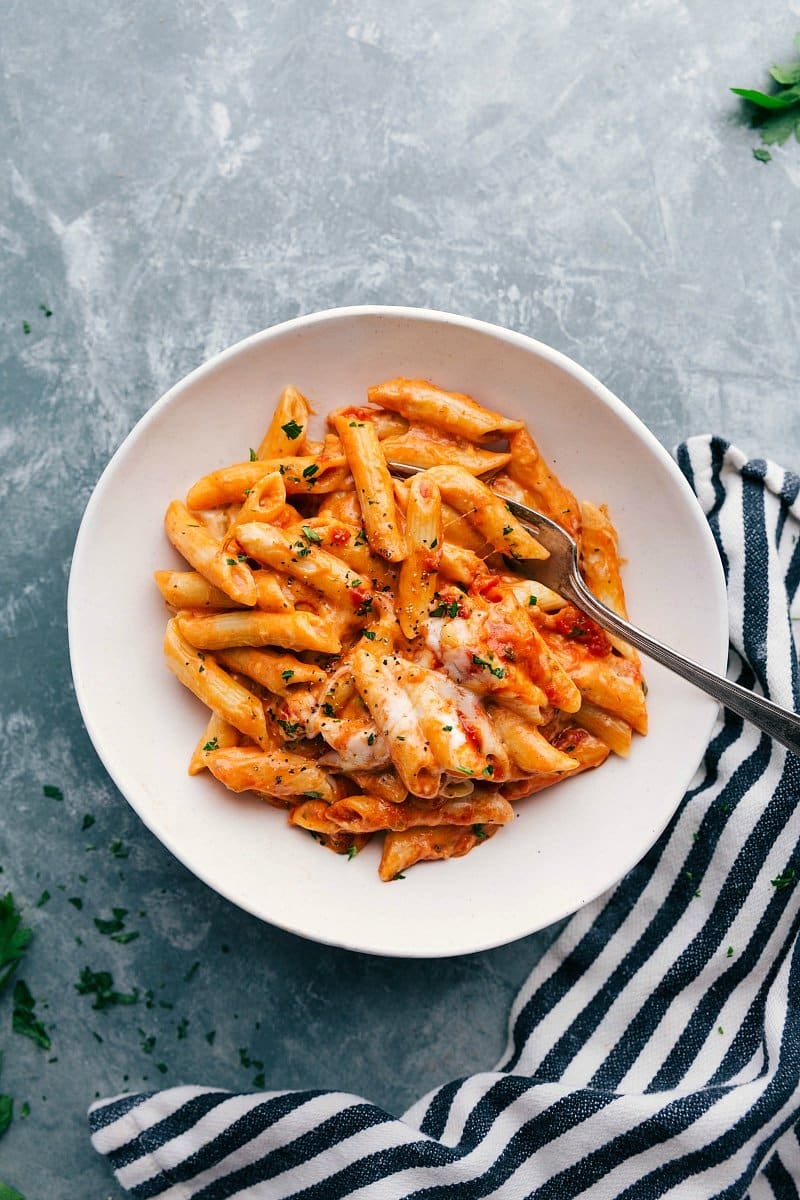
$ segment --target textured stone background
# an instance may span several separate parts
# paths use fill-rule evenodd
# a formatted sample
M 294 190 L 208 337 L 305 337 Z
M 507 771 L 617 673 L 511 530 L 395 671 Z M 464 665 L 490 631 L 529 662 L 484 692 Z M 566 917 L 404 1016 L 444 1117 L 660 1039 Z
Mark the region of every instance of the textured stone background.
M 31 1106 L 0 1143 L 0 1175 L 32 1198 L 121 1196 L 86 1138 L 84 1108 L 94 1095 L 182 1081 L 249 1087 L 262 1060 L 268 1087 L 334 1086 L 359 1092 L 398 1111 L 435 1083 L 492 1064 L 503 1047 L 507 1010 L 518 985 L 554 931 L 476 957 L 433 964 L 382 961 L 301 942 L 240 913 L 195 880 L 154 841 L 109 782 L 83 730 L 70 687 L 64 598 L 71 550 L 84 505 L 104 464 L 134 423 L 166 387 L 218 349 L 276 321 L 334 305 L 375 302 L 432 306 L 482 317 L 533 334 L 579 360 L 637 411 L 666 445 L 709 429 L 789 465 L 800 465 L 798 299 L 800 147 L 793 143 L 765 167 L 750 156 L 756 140 L 728 85 L 763 85 L 768 62 L 790 57 L 800 4 L 707 0 L 424 2 L 420 0 L 202 0 L 175 4 L 34 0 L 3 5 L 0 218 L 2 312 L 0 468 L 4 552 L 0 561 L 2 684 L 0 863 L 36 934 L 23 971 L 53 1035 L 51 1056 L 11 1032 L 8 996 L 0 1014 L 5 1060 L 0 1086 Z M 96 1014 L 73 987 L 83 965 L 112 969 L 117 987 L 143 992 L 137 1006 Z M 100 936 L 92 922 L 114 905 L 127 908 L 140 937 L 125 947 Z M 42 796 L 45 783 L 62 788 L 63 802 Z

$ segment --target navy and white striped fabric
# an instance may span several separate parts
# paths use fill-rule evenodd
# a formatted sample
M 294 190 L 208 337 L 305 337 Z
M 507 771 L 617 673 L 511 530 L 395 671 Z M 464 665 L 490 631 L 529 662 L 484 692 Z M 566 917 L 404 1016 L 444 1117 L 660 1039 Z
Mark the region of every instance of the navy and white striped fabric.
M 247 1198 L 475 1200 L 479 1197 L 567 1200 L 578 1195 L 619 1200 L 737 1198 L 782 1200 L 800 1195 L 800 885 L 800 827 L 795 812 L 800 796 L 800 761 L 726 711 L 683 803 L 659 843 L 617 887 L 576 915 L 532 973 L 512 1009 L 507 1051 L 496 1069 L 443 1085 L 398 1119 L 357 1096 L 321 1091 L 238 1095 L 194 1086 L 100 1101 L 89 1112 L 93 1142 L 133 1197 L 169 1200 Z M 800 580 L 800 478 L 705 436 L 680 446 L 677 457 L 710 522 L 726 571 L 730 609 L 730 677 L 798 711 L 800 694 L 790 611 Z

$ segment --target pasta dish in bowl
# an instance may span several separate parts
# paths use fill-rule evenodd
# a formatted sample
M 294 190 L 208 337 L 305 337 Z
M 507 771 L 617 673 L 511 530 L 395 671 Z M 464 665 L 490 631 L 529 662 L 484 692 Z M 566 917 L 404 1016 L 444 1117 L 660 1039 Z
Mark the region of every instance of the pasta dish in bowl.
M 399 378 L 368 388 L 368 404 L 330 412 L 323 442 L 308 438 L 311 404 L 293 385 L 284 389 L 262 441 L 246 460 L 211 472 L 166 508 L 167 538 L 194 571 L 157 571 L 155 580 L 172 613 L 163 644 L 169 668 L 210 710 L 189 765 L 190 775 L 207 770 L 231 790 L 259 794 L 328 848 L 352 858 L 375 833 L 384 833 L 378 876 L 392 882 L 417 862 L 461 857 L 515 819 L 512 803 L 603 763 L 611 751 L 627 758 L 633 732 L 646 733 L 645 685 L 638 656 L 550 589 L 513 571 L 514 562 L 544 559 L 549 553 L 512 514 L 505 499 L 518 498 L 562 525 L 581 546 L 582 571 L 593 591 L 626 615 L 615 529 L 605 509 L 577 501 L 545 460 L 526 426 L 427 381 Z M 407 483 L 392 477 L 388 465 L 400 462 L 423 468 Z
M 197 876 L 246 910 L 302 936 L 383 955 L 438 956 L 485 949 L 544 927 L 600 894 L 643 856 L 671 817 L 706 744 L 717 706 L 663 669 L 639 658 L 535 579 L 538 543 L 504 505 L 515 499 L 554 518 L 579 538 L 583 577 L 607 605 L 632 615 L 713 670 L 725 665 L 726 627 L 722 573 L 709 529 L 677 467 L 635 416 L 575 363 L 529 338 L 464 318 L 406 308 L 335 309 L 269 329 L 222 353 L 172 388 L 143 418 L 109 464 L 89 503 L 76 545 L 69 595 L 70 648 L 77 696 L 90 735 L 114 781 L 150 829 Z M 668 563 L 692 562 L 677 582 Z M 422 468 L 402 479 L 389 463 Z M 124 529 L 123 552 L 108 557 Z

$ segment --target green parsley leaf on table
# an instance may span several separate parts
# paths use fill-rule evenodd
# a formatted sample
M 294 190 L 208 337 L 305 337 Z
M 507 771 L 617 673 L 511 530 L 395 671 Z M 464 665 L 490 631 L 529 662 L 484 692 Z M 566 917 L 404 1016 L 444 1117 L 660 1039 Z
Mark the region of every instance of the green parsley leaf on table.
M 139 997 L 136 989 L 133 994 L 120 993 L 113 989 L 113 978 L 110 972 L 106 971 L 93 972 L 88 966 L 81 971 L 79 982 L 75 986 L 80 995 L 92 995 L 96 998 L 92 1008 L 96 1010 L 106 1009 L 118 1004 L 129 1005 L 137 1003 Z
M 32 934 L 31 930 L 22 926 L 20 913 L 16 908 L 11 892 L 0 898 L 0 991 L 5 986 L 20 960 Z
M 0 1094 L 0 1137 L 6 1131 L 11 1123 L 13 1115 L 13 1098 L 6 1094 Z
M 13 1188 L 6 1184 L 0 1181 L 0 1200 L 25 1200 L 24 1196 Z
M 766 146 L 784 144 L 793 133 L 800 143 L 800 60 L 788 64 L 772 66 L 770 74 L 779 87 L 778 91 L 770 93 L 748 88 L 731 88 L 732 92 L 754 106 L 754 123 L 759 129 L 762 143 Z M 768 162 L 771 158 L 768 151 L 756 149 L 752 152 L 757 161 Z M 800 56 L 800 33 L 795 38 L 795 48 Z
M 51 1040 L 42 1022 L 34 1015 L 35 1001 L 26 983 L 20 979 L 15 983 L 13 997 L 12 1027 L 14 1031 L 30 1038 L 43 1049 L 47 1050 L 51 1049 Z

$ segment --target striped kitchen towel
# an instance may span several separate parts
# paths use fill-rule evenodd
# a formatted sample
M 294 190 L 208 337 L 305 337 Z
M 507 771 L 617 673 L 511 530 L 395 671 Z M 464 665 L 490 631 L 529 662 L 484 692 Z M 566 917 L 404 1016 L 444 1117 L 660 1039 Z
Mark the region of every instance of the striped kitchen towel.
M 536 966 L 511 1010 L 508 1048 L 496 1069 L 447 1083 L 417 1102 L 401 1119 L 356 1096 L 326 1091 L 237 1094 L 195 1086 L 101 1100 L 90 1108 L 92 1141 L 133 1197 L 167 1200 L 247 1198 L 474 1200 L 483 1197 L 566 1200 L 577 1195 L 621 1200 L 796 1197 L 800 1194 L 800 828 L 794 811 L 800 798 L 800 760 L 726 711 L 680 808 L 656 846 L 618 886 L 576 915 Z M 680 446 L 677 457 L 713 529 L 727 578 L 730 614 L 730 677 L 797 712 L 800 694 L 790 611 L 800 580 L 800 478 L 715 439 L 701 436 Z

